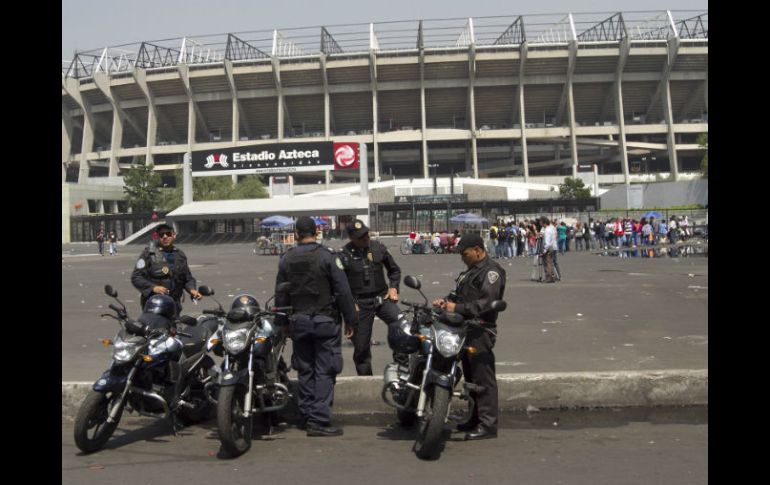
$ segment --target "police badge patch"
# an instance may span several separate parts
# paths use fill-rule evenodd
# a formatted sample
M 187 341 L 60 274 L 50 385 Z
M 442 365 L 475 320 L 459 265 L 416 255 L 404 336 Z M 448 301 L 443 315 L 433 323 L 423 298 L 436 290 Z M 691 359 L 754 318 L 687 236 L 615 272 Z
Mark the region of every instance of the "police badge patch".
M 168 274 L 169 272 L 169 268 L 164 266 L 162 269 L 163 274 Z
M 340 270 L 344 270 L 344 266 L 339 257 L 336 257 L 335 260 L 335 262 L 337 266 Z
M 499 273 L 498 273 L 494 271 L 491 271 L 487 273 L 487 277 L 490 284 L 494 284 L 499 278 L 500 277 Z
M 143 269 L 145 266 L 146 265 L 144 259 L 139 259 L 136 264 L 136 269 Z

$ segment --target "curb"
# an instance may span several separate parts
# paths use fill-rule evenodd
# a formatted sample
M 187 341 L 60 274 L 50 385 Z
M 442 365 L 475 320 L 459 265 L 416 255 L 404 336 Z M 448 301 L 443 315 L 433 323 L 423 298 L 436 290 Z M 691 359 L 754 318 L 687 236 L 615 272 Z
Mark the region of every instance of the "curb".
M 530 410 L 534 407 L 540 409 L 654 406 L 679 406 L 708 405 L 708 370 L 686 370 L 675 370 L 512 374 L 501 374 L 497 376 L 500 409 L 504 411 Z M 333 412 L 348 414 L 394 411 L 381 400 L 382 378 L 378 376 L 366 377 L 337 377 Z M 74 417 L 80 405 L 91 388 L 93 382 L 62 382 L 62 417 Z

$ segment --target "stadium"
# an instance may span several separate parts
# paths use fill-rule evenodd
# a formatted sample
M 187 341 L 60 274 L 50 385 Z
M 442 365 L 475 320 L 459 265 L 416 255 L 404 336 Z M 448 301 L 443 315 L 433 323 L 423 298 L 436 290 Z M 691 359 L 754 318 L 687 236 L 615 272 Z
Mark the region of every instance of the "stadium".
M 389 197 L 430 192 L 434 177 L 445 187 L 458 181 L 482 180 L 546 193 L 567 176 L 594 175 L 595 187 L 651 182 L 685 182 L 699 179 L 704 149 L 696 139 L 708 130 L 708 13 L 699 11 L 652 11 L 644 12 L 580 13 L 399 21 L 231 33 L 140 42 L 75 53 L 73 59 L 62 62 L 62 241 L 84 239 L 83 231 L 70 229 L 72 216 L 126 213 L 121 176 L 133 164 L 147 161 L 164 174 L 164 183 L 173 184 L 172 171 L 182 167 L 184 154 L 196 151 L 323 142 L 356 142 L 366 145 L 371 194 L 381 185 L 390 182 Z M 351 188 L 359 172 L 327 171 L 293 173 L 295 194 Z M 421 182 L 428 192 L 413 191 Z

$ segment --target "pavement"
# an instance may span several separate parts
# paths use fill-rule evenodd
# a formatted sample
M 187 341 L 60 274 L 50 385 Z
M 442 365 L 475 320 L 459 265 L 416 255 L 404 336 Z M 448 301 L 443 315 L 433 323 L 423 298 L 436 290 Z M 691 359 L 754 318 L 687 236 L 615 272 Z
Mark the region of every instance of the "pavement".
M 461 433 L 449 433 L 439 460 L 418 460 L 410 450 L 416 435 L 414 429 L 405 429 L 395 424 L 393 414 L 342 415 L 334 419 L 344 430 L 344 436 L 331 438 L 309 438 L 293 425 L 280 426 L 270 435 L 256 434 L 250 450 L 239 458 L 230 459 L 221 451 L 215 420 L 184 428 L 175 436 L 170 433 L 168 423 L 146 418 L 124 418 L 103 451 L 87 455 L 80 453 L 73 441 L 73 424 L 69 419 L 62 422 L 62 484 L 85 485 L 110 483 L 116 485 L 220 483 L 235 484 L 273 483 L 353 484 L 384 485 L 416 483 L 429 484 L 517 483 L 531 485 L 594 485 L 659 484 L 700 485 L 708 483 L 708 409 L 704 407 L 645 407 L 584 410 L 557 410 L 537 412 L 502 412 L 497 440 L 465 442 Z
M 505 298 L 509 308 L 500 315 L 495 352 L 502 410 L 629 406 L 704 405 L 708 404 L 708 258 L 697 242 L 689 253 L 680 251 L 677 257 L 641 257 L 641 253 L 618 253 L 570 252 L 559 258 L 563 281 L 549 286 L 531 281 L 532 258 L 498 260 L 506 272 Z M 72 416 L 92 382 L 109 366 L 110 352 L 97 341 L 113 337 L 118 328 L 114 321 L 98 317 L 112 300 L 103 293 L 104 284 L 113 284 L 133 315 L 139 314 L 138 294 L 130 283 L 130 275 L 141 246 L 120 247 L 117 256 L 98 256 L 95 243 L 62 244 L 62 416 Z M 229 244 L 216 246 L 183 246 L 199 284 L 213 286 L 218 300 L 227 307 L 235 294 L 253 293 L 261 303 L 271 296 L 279 258 L 252 254 L 252 244 Z M 351 343 L 343 344 L 344 367 L 335 392 L 335 414 L 388 410 L 379 398 L 382 370 L 390 358 L 384 324 L 375 320 L 372 355 L 375 377 L 355 377 Z M 421 279 L 428 300 L 445 296 L 464 267 L 458 255 L 400 255 L 397 238 L 383 238 L 405 275 L 412 274 Z M 199 304 L 183 303 L 185 313 L 194 315 L 217 305 L 208 297 Z M 402 285 L 401 298 L 419 302 L 420 294 Z M 345 241 L 333 240 L 326 243 L 339 248 Z

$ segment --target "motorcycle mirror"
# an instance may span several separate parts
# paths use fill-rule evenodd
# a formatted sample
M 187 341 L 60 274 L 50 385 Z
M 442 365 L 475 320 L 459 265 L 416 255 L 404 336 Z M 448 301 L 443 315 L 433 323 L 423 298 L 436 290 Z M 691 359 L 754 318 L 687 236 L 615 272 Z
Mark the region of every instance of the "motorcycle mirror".
M 182 315 L 179 319 L 180 321 L 186 325 L 190 326 L 194 326 L 197 324 L 197 320 L 193 317 L 188 315 Z
M 249 319 L 248 313 L 242 308 L 236 308 L 230 310 L 227 314 L 227 319 L 232 322 L 236 323 L 245 321 Z
M 421 282 L 415 277 L 411 275 L 408 275 L 404 277 L 404 281 L 405 285 L 413 289 L 415 289 L 419 290 L 421 287 Z
M 501 312 L 506 310 L 507 306 L 506 302 L 502 300 L 495 300 L 490 305 L 492 310 L 497 312 Z
M 128 333 L 136 335 L 143 335 L 144 333 L 145 325 L 139 322 L 134 321 L 130 320 L 125 323 L 125 328 Z
M 109 285 L 105 285 L 104 290 L 105 294 L 112 297 L 116 297 L 118 296 L 118 292 L 112 286 L 108 284 Z
M 276 293 L 285 293 L 289 291 L 291 287 L 291 283 L 289 282 L 283 282 L 276 286 Z
M 214 289 L 209 287 L 205 285 L 201 285 L 198 289 L 199 292 L 204 296 L 211 296 L 215 294 L 215 293 Z

